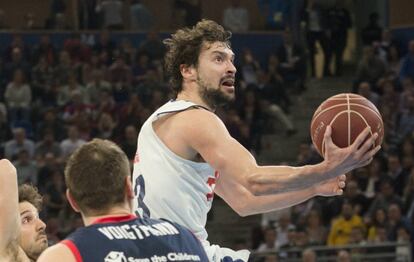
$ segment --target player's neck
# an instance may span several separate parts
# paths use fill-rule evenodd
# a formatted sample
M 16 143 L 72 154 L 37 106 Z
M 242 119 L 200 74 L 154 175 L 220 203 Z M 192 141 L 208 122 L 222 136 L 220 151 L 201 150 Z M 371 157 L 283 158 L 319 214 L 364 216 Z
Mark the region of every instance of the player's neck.
M 101 214 L 96 215 L 92 215 L 86 216 L 82 213 L 82 218 L 85 226 L 91 225 L 92 224 L 97 220 L 110 217 L 120 217 L 129 215 L 133 214 L 131 208 L 125 205 L 121 205 L 123 206 L 119 206 L 113 207 L 106 211 Z
M 191 102 L 195 104 L 200 105 L 210 110 L 210 111 L 214 111 L 214 109 L 209 106 L 200 96 L 198 93 L 186 91 L 182 90 L 177 96 L 176 100 L 182 100 Z

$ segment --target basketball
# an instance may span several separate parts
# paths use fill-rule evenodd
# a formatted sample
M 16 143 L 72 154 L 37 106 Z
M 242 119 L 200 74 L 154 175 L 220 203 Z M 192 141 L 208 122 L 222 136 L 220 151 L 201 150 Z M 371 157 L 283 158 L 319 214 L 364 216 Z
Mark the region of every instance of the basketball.
M 343 148 L 352 144 L 357 137 L 367 126 L 371 126 L 371 135 L 378 132 L 378 137 L 375 142 L 375 146 L 380 145 L 382 142 L 384 134 L 383 123 L 381 115 L 373 103 L 364 97 L 356 94 L 346 93 L 333 96 L 324 101 L 317 109 L 313 115 L 310 127 L 311 138 L 313 143 L 319 154 L 323 157 L 324 155 L 324 134 L 327 126 L 331 124 L 332 132 L 332 140 L 338 147 Z

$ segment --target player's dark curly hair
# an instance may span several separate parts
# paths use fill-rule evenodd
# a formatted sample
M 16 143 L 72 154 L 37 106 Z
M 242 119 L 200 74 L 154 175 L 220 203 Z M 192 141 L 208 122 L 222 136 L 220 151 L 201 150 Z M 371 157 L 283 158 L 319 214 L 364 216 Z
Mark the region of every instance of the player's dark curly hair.
M 39 193 L 37 189 L 37 188 L 32 185 L 28 184 L 23 184 L 19 186 L 18 191 L 19 203 L 25 202 L 29 202 L 31 204 L 39 211 L 42 209 L 43 198 L 42 197 Z
M 210 20 L 202 20 L 193 27 L 191 28 L 178 29 L 170 38 L 163 40 L 168 50 L 165 57 L 165 68 L 170 80 L 170 85 L 175 96 L 182 90 L 182 81 L 183 79 L 180 70 L 180 65 L 194 66 L 198 66 L 198 60 L 201 49 L 204 43 L 225 42 L 229 47 L 230 45 L 231 32 L 224 29 L 222 26 L 215 22 Z

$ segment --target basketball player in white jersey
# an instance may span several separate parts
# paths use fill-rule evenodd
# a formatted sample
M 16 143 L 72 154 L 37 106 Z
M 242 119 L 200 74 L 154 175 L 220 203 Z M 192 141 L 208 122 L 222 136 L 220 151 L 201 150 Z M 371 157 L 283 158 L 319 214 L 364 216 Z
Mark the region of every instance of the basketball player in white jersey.
M 138 138 L 137 154 L 135 159 L 133 179 L 136 198 L 136 212 L 155 218 L 165 218 L 186 226 L 201 240 L 211 261 L 247 261 L 249 254 L 248 250 L 236 251 L 210 244 L 207 240 L 207 233 L 205 229 L 206 218 L 215 193 L 225 200 L 237 213 L 243 216 L 267 212 L 292 206 L 315 196 L 333 196 L 342 194 L 345 183 L 345 173 L 369 163 L 380 147 L 372 148 L 377 133 L 368 138 L 369 130 L 364 130 L 350 147 L 341 149 L 335 146 L 331 139 L 331 128 L 327 128 L 325 135 L 325 160 L 319 164 L 300 167 L 280 166 L 259 166 L 252 155 L 230 135 L 222 121 L 213 113 L 217 107 L 233 100 L 235 96 L 235 75 L 234 56 L 229 41 L 232 34 L 213 21 L 203 20 L 194 27 L 178 30 L 171 38 L 164 41 L 168 49 L 165 59 L 167 73 L 169 73 L 171 86 L 176 94 L 176 98 L 155 111 L 143 125 Z

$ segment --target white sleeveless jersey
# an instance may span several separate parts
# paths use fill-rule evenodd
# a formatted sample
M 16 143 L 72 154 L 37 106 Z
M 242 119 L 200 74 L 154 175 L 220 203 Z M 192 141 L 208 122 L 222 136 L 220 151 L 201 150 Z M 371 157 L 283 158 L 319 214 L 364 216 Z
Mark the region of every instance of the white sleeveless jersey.
M 202 241 L 207 239 L 207 233 L 205 229 L 207 214 L 211 207 L 214 194 L 213 192 L 218 173 L 214 171 L 210 165 L 206 163 L 200 163 L 187 160 L 173 153 L 159 138 L 154 131 L 152 123 L 157 120 L 165 116 L 185 110 L 189 108 L 198 106 L 190 102 L 182 101 L 170 101 L 154 112 L 144 124 L 141 129 L 138 139 L 137 151 L 134 163 L 133 180 L 133 185 L 135 196 L 134 209 L 140 216 L 149 216 L 152 218 L 164 218 L 178 223 L 188 228 Z

